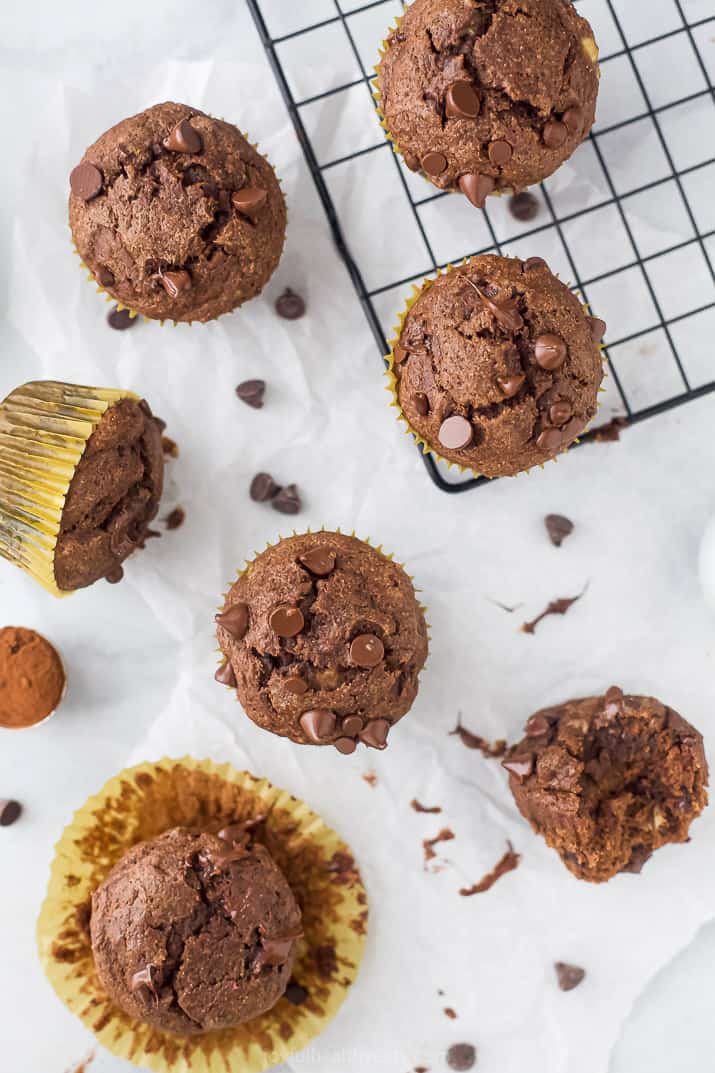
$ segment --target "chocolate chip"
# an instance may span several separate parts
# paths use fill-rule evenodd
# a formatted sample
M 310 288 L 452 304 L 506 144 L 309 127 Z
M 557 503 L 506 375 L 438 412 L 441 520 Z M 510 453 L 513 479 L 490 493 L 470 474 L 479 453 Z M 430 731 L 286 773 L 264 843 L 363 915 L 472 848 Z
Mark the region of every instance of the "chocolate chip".
M 110 570 L 105 576 L 106 581 L 111 584 L 117 584 L 124 578 L 124 571 L 122 566 L 118 565 Z
M 232 666 L 228 660 L 227 660 L 218 668 L 214 675 L 214 679 L 219 683 L 233 688 L 238 684 Z
M 360 739 L 366 746 L 381 750 L 387 747 L 387 740 L 391 725 L 386 719 L 374 719 L 369 722 L 367 726 L 360 734 Z
M 448 87 L 445 99 L 445 113 L 448 118 L 475 118 L 480 112 L 480 98 L 471 82 L 464 80 L 459 80 Z
M 336 749 L 341 753 L 345 755 L 350 755 L 356 750 L 356 742 L 353 738 L 345 737 L 339 737 L 334 743 Z
M 511 160 L 513 153 L 512 145 L 505 141 L 499 140 L 490 143 L 488 151 L 489 158 L 492 164 L 496 166 L 504 166 Z
M 126 308 L 121 310 L 115 305 L 107 316 L 107 322 L 112 329 L 118 331 L 124 331 L 134 326 L 137 322 L 139 318 L 131 315 L 130 311 Z
M 70 185 L 72 193 L 85 201 L 90 201 L 102 191 L 103 179 L 101 171 L 91 163 L 85 162 L 75 167 L 70 174 Z
M 159 274 L 159 279 L 161 284 L 169 297 L 176 299 L 181 292 L 191 289 L 192 283 L 190 274 L 185 270 L 163 272 Z
M 429 152 L 422 158 L 421 165 L 424 172 L 428 175 L 435 177 L 440 175 L 447 169 L 448 163 L 446 158 L 441 152 Z
M 420 167 L 420 162 L 418 157 L 414 154 L 406 151 L 403 156 L 404 162 L 408 169 L 413 172 L 419 171 Z
M 571 418 L 573 413 L 571 404 L 565 401 L 558 401 L 549 408 L 549 419 L 553 425 L 559 427 L 565 425 Z
M 652 851 L 643 846 L 635 846 L 632 851 L 631 857 L 626 865 L 621 869 L 621 873 L 634 874 L 640 874 L 644 866 L 652 855 Z
M 200 153 L 202 149 L 202 141 L 201 137 L 191 124 L 187 118 L 183 118 L 175 127 L 168 137 L 163 140 L 163 147 L 171 152 L 186 153 L 194 155 Z
M 371 634 L 364 634 L 355 637 L 350 646 L 350 658 L 352 663 L 360 668 L 370 669 L 379 665 L 384 656 L 384 646 L 379 637 Z
M 98 283 L 103 287 L 110 287 L 114 285 L 115 279 L 113 272 L 107 266 L 100 266 L 97 271 L 96 276 Z
M 306 305 L 304 299 L 287 287 L 281 296 L 276 300 L 275 307 L 276 311 L 281 318 L 292 320 L 301 318 L 306 313 Z
M 529 271 L 542 268 L 546 268 L 548 271 L 548 266 L 545 260 L 540 257 L 532 257 L 523 262 L 523 271 Z
M 563 444 L 564 440 L 563 433 L 556 429 L 546 429 L 540 433 L 536 440 L 536 444 L 539 448 L 550 452 L 558 449 Z
M 442 422 L 438 434 L 440 442 L 445 449 L 456 450 L 465 448 L 472 442 L 473 430 L 470 422 L 465 418 L 459 415 L 453 415 Z
M 566 344 L 563 339 L 554 334 L 544 334 L 536 338 L 534 345 L 534 356 L 537 363 L 543 369 L 552 371 L 560 367 L 566 359 L 568 351 Z
M 539 200 L 532 194 L 528 192 L 523 192 L 512 196 L 509 200 L 509 209 L 512 215 L 518 220 L 523 222 L 527 222 L 535 219 L 539 212 L 540 208 Z
M 563 113 L 562 120 L 570 133 L 575 134 L 581 130 L 583 124 L 584 114 L 582 107 L 579 105 L 573 105 Z
M 550 540 L 554 546 L 559 547 L 562 545 L 564 539 L 570 535 L 573 531 L 574 525 L 572 521 L 564 516 L 556 514 L 550 514 L 545 517 L 544 521 Z
M 451 1069 L 457 1071 L 457 1073 L 464 1073 L 469 1070 L 475 1065 L 477 1054 L 475 1047 L 468 1043 L 458 1043 L 451 1045 L 447 1052 L 447 1063 Z
M 516 375 L 501 378 L 497 378 L 497 383 L 505 398 L 512 398 L 517 394 L 523 385 L 526 379 L 525 375 Z
M 215 616 L 215 622 L 237 641 L 240 641 L 245 635 L 247 631 L 249 623 L 249 611 L 248 606 L 244 603 L 240 602 L 232 605 L 224 611 Z
M 291 676 L 285 680 L 285 687 L 287 691 L 296 696 L 304 695 L 308 690 L 308 685 L 305 680 L 297 676 Z
M 301 510 L 302 504 L 296 484 L 290 484 L 280 490 L 273 500 L 271 504 L 274 509 L 281 513 L 290 515 L 297 514 Z
M 576 966 L 561 962 L 556 962 L 554 966 L 557 975 L 558 985 L 561 990 L 566 992 L 575 989 L 583 980 L 586 974 L 584 969 Z
M 342 721 L 341 728 L 342 733 L 347 736 L 356 737 L 365 726 L 365 721 L 361 716 L 355 715 L 346 716 Z
M 334 570 L 336 562 L 336 554 L 330 547 L 317 547 L 310 550 L 299 557 L 299 562 L 313 574 L 319 577 L 326 577 Z
M 507 758 L 501 762 L 502 767 L 515 777 L 520 783 L 533 773 L 534 765 L 534 755 L 527 755 L 527 756 Z
M 236 394 L 240 400 L 253 408 L 259 409 L 263 407 L 266 384 L 264 380 L 260 379 L 251 379 L 243 382 L 238 385 L 235 390 Z
M 266 502 L 275 497 L 280 490 L 280 486 L 276 483 L 270 475 L 266 473 L 258 473 L 252 480 L 249 490 L 249 494 L 251 499 L 256 502 Z
M 416 411 L 419 416 L 426 416 L 429 412 L 430 408 L 428 396 L 422 392 L 417 392 L 414 397 L 413 402 Z
M 544 143 L 548 148 L 557 149 L 563 146 L 568 137 L 569 131 L 565 124 L 558 121 L 550 121 L 544 128 L 542 137 Z
M 484 209 L 487 196 L 493 192 L 496 185 L 495 181 L 491 176 L 473 173 L 463 174 L 459 179 L 459 186 L 462 192 L 476 208 Z
M 546 717 L 540 713 L 536 713 L 527 720 L 525 729 L 527 737 L 540 737 L 549 732 L 551 725 Z
M 404 346 L 397 344 L 393 350 L 393 358 L 394 364 L 401 364 L 408 358 L 409 354 L 408 350 Z
M 333 735 L 337 722 L 335 714 L 328 710 L 309 710 L 300 717 L 300 725 L 307 737 L 313 742 L 317 744 L 329 739 Z
M 308 990 L 294 980 L 290 980 L 284 993 L 285 998 L 294 1005 L 300 1005 L 304 1003 L 309 994 Z
M 186 516 L 186 512 L 181 506 L 177 506 L 168 515 L 165 520 L 167 530 L 174 530 L 180 527 L 183 523 Z
M 278 637 L 285 638 L 291 638 L 297 636 L 304 627 L 305 623 L 304 617 L 299 608 L 292 607 L 288 605 L 281 605 L 272 612 L 269 618 L 269 622 L 272 630 Z
M 605 322 L 599 318 L 591 317 L 589 320 L 589 325 L 593 341 L 597 344 L 601 343 L 607 329 L 607 326 Z
M 22 806 L 18 801 L 10 799 L 4 800 L 0 799 L 0 826 L 10 826 L 18 819 L 22 811 Z
M 264 188 L 246 186 L 239 190 L 232 193 L 231 198 L 232 203 L 239 213 L 248 216 L 252 218 L 256 216 L 267 200 L 267 192 Z

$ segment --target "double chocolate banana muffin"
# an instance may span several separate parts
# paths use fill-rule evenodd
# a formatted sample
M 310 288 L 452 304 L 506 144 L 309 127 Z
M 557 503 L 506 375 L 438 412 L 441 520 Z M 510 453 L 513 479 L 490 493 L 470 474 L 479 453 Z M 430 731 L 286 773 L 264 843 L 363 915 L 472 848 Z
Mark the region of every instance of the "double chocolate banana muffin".
M 571 444 L 595 415 L 603 370 L 599 344 L 606 324 L 585 314 L 577 297 L 551 273 L 543 259 L 518 260 L 485 254 L 426 283 L 406 316 L 392 356 L 399 405 L 412 430 L 438 455 L 488 477 L 513 475 L 548 461 Z
M 707 804 L 708 769 L 701 734 L 677 713 L 651 697 L 625 695 L 618 687 L 611 687 L 604 696 L 571 701 L 537 712 L 527 721 L 525 738 L 510 750 L 503 762 L 518 809 L 531 825 L 559 855 L 566 866 L 577 878 L 602 883 L 620 872 L 638 872 L 655 850 L 668 843 L 687 842 L 690 825 Z
M 89 148 L 70 176 L 69 220 L 76 248 L 101 287 L 124 305 L 153 319 L 181 321 L 209 321 L 237 307 L 260 292 L 280 262 L 286 226 L 286 204 L 273 168 L 233 125 L 182 104 L 166 102 L 114 125 Z
M 161 437 L 162 422 L 154 418 L 146 402 L 125 397 L 107 409 L 88 441 L 71 481 L 64 504 L 54 558 L 54 573 L 58 589 L 69 591 L 88 586 L 101 578 L 116 582 L 123 577 L 122 562 L 138 548 L 143 547 L 151 521 L 157 513 L 163 486 L 164 464 Z
M 248 716 L 261 727 L 301 744 L 333 745 L 343 754 L 353 753 L 358 743 L 377 749 L 385 748 L 391 727 L 410 709 L 418 690 L 418 676 L 427 656 L 427 627 L 410 580 L 402 567 L 369 545 L 353 537 L 327 531 L 290 537 L 265 550 L 234 583 L 217 618 L 217 637 L 225 659 L 215 678 L 235 690 Z
M 522 189 L 551 175 L 585 139 L 594 121 L 598 84 L 597 47 L 589 23 L 577 13 L 570 0 L 414 0 L 387 42 L 387 50 L 378 66 L 378 98 L 388 131 L 400 150 L 408 167 L 420 172 L 441 190 L 461 190 L 476 207 L 483 207 L 487 196 L 495 191 Z
M 244 824 L 212 835 L 176 828 L 133 848 L 120 860 L 92 897 L 90 929 L 93 955 L 101 983 L 113 1000 L 131 1017 L 177 1035 L 191 1035 L 236 1026 L 269 1010 L 285 992 L 301 932 L 301 913 L 287 881 L 263 845 L 253 844 Z

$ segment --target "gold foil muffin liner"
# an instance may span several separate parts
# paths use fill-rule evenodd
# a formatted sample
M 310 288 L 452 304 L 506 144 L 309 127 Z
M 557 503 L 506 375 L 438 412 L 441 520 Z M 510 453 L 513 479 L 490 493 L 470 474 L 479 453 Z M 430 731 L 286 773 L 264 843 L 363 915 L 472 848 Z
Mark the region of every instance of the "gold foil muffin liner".
M 91 435 L 108 409 L 122 398 L 139 399 L 133 392 L 37 380 L 17 388 L 0 404 L 0 556 L 19 566 L 56 597 L 70 595 L 57 587 L 54 574 L 54 557 L 66 495 L 75 471 Z
M 391 398 L 390 407 L 396 409 L 398 422 L 404 426 L 403 431 L 411 436 L 425 455 L 432 455 L 435 460 L 446 465 L 448 469 L 456 468 L 460 474 L 468 474 L 474 478 L 486 476 L 469 467 L 465 467 L 444 457 L 430 445 L 410 423 L 403 411 L 399 400 L 397 379 L 394 369 L 395 365 L 394 352 L 400 340 L 405 321 L 410 311 L 418 300 L 440 276 L 448 274 L 457 267 L 469 264 L 472 259 L 466 257 L 457 265 L 449 264 L 443 269 L 438 269 L 435 276 L 425 277 L 421 284 L 414 284 L 411 294 L 407 297 L 404 308 L 398 316 L 398 323 L 394 326 L 392 336 L 389 341 L 390 351 L 384 358 L 387 367 L 385 373 L 388 382 L 386 388 Z M 564 454 L 579 441 L 578 437 L 548 462 L 557 462 L 559 455 Z M 591 316 L 590 306 L 582 304 L 585 315 Z M 599 349 L 602 354 L 602 360 L 605 364 L 604 344 L 600 342 Z M 543 469 L 546 463 L 541 463 L 538 468 Z M 598 390 L 601 394 L 605 389 L 601 386 Z M 531 469 L 526 469 L 522 473 L 529 473 Z
M 142 764 L 118 773 L 77 812 L 57 843 L 48 890 L 37 924 L 38 953 L 45 972 L 59 998 L 112 1054 L 160 1073 L 258 1073 L 284 1061 L 315 1038 L 337 1012 L 355 978 L 363 955 L 368 917 L 367 896 L 349 847 L 303 802 L 266 781 L 227 765 L 187 758 Z M 293 969 L 293 980 L 308 992 L 298 1006 L 284 997 L 268 1012 L 236 1028 L 190 1037 L 179 1037 L 131 1019 L 104 993 L 95 970 L 88 929 L 91 894 L 130 847 L 180 825 L 215 832 L 227 824 L 264 814 L 269 818 L 255 833 L 282 870 L 302 910 L 304 932 Z

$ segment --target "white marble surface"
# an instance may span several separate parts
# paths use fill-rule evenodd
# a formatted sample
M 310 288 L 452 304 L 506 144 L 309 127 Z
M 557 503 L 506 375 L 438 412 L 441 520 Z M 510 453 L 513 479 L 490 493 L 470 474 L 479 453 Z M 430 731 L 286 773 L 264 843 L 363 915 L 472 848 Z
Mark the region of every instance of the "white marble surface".
M 120 384 L 145 391 L 183 450 L 171 469 L 169 497 L 188 508 L 185 528 L 149 545 L 117 589 L 101 586 L 58 604 L 0 563 L 0 619 L 38 627 L 59 645 L 66 660 L 71 685 L 61 713 L 45 727 L 0 741 L 0 792 L 25 802 L 23 822 L 2 832 L 3 961 L 0 970 L 0 1030 L 5 1068 L 16 1073 L 61 1073 L 92 1047 L 87 1033 L 53 997 L 34 956 L 34 922 L 43 894 L 52 845 L 74 808 L 120 767 L 139 758 L 190 751 L 246 764 L 306 798 L 354 844 L 366 874 L 373 912 L 366 964 L 348 1004 L 312 1051 L 291 1063 L 299 1070 L 444 1069 L 444 1048 L 460 1038 L 476 1041 L 485 1073 L 688 1073 L 712 1068 L 711 994 L 715 928 L 706 925 L 687 951 L 696 930 L 715 915 L 715 823 L 709 812 L 694 826 L 691 846 L 662 850 L 639 879 L 620 877 L 603 889 L 576 884 L 516 817 L 497 767 L 465 751 L 448 734 L 458 713 L 485 736 L 515 735 L 531 709 L 619 681 L 628 689 L 658 694 L 713 737 L 712 672 L 715 623 L 698 586 L 697 549 L 712 509 L 712 397 L 629 431 L 620 444 L 586 448 L 528 478 L 502 482 L 450 501 L 430 486 L 418 459 L 387 413 L 373 343 L 332 242 L 243 3 L 125 2 L 120 11 L 75 0 L 62 6 L 39 0 L 30 14 L 13 5 L 0 9 L 0 83 L 7 162 L 0 172 L 0 225 L 3 230 L 0 396 L 19 382 L 41 376 Z M 385 755 L 346 759 L 303 753 L 256 730 L 212 681 L 211 609 L 235 567 L 281 528 L 278 515 L 247 500 L 246 483 L 259 466 L 302 485 L 308 505 L 300 523 L 341 525 L 378 538 L 407 561 L 426 594 L 434 645 L 418 703 Z M 284 177 L 292 215 L 286 257 L 265 296 L 236 317 L 204 329 L 138 327 L 130 337 L 105 331 L 96 295 L 78 279 L 63 217 L 67 171 L 89 141 L 114 120 L 170 93 L 240 121 L 259 139 Z M 407 807 L 412 795 L 437 800 L 457 834 L 445 873 L 424 876 L 419 841 L 437 828 Z M 525 859 L 489 896 L 460 905 L 453 888 L 490 868 L 510 836 Z M 557 595 L 572 595 L 589 582 L 588 592 L 566 620 L 550 620 L 533 639 L 517 633 L 518 622 Z M 270 302 L 286 284 L 305 291 L 310 315 L 292 326 L 275 320 Z M 268 404 L 260 414 L 242 408 L 231 395 L 234 383 L 257 374 L 269 381 Z M 570 996 L 554 990 L 549 963 L 558 957 L 587 966 L 588 982 Z M 541 519 L 548 510 L 568 513 L 578 529 L 559 552 L 543 536 Z M 96 1058 L 96 1073 L 127 1068 L 103 1053 Z M 359 778 L 370 764 L 380 777 L 374 790 Z M 489 599 L 525 605 L 512 617 Z M 443 1000 L 460 1012 L 456 1023 L 441 1014 Z M 274 0 L 283 19 L 295 9 L 287 0 Z

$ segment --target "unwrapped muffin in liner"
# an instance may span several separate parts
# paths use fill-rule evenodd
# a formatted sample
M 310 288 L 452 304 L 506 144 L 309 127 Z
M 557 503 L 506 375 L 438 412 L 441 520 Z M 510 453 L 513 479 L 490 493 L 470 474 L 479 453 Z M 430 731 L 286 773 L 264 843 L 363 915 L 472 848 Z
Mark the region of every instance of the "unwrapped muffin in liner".
M 15 389 L 0 405 L 0 555 L 24 570 L 56 597 L 70 594 L 58 588 L 54 571 L 54 558 L 67 491 L 90 438 L 109 408 L 124 398 L 140 401 L 132 391 L 83 386 L 51 381 L 35 381 Z
M 43 967 L 58 996 L 110 1052 L 137 1065 L 164 1073 L 190 1070 L 194 1073 L 257 1073 L 282 1062 L 313 1039 L 336 1013 L 356 975 L 363 953 L 367 922 L 367 896 L 350 850 L 306 804 L 250 773 L 237 771 L 229 765 L 185 758 L 138 765 L 115 776 L 77 812 L 56 846 L 48 890 L 37 925 L 38 950 Z M 135 1021 L 113 1004 L 99 983 L 90 946 L 88 923 L 91 895 L 129 848 L 177 826 L 211 831 L 265 814 L 269 817 L 255 832 L 255 840 L 265 845 L 288 882 L 301 908 L 304 937 L 300 942 L 288 994 L 304 999 L 297 1004 L 285 996 L 267 1013 L 236 1028 L 183 1039 Z

